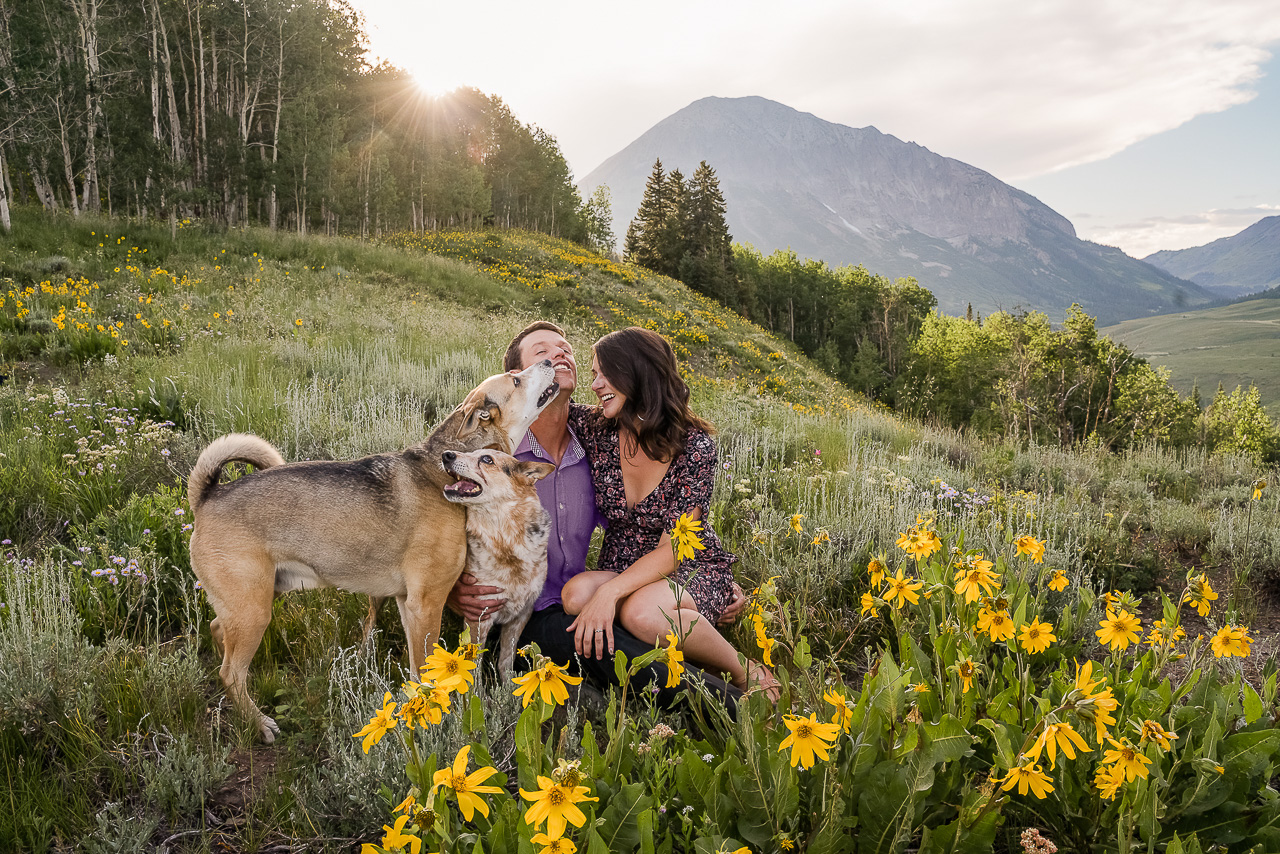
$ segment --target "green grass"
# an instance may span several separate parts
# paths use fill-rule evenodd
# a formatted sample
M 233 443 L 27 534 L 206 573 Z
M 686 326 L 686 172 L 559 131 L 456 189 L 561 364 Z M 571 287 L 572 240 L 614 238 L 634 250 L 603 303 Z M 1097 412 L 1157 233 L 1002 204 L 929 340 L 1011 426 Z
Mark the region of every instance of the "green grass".
M 14 345 L 0 356 L 0 539 L 6 539 L 0 598 L 0 774 L 12 781 L 0 813 L 0 849 L 71 850 L 87 838 L 98 851 L 179 837 L 173 850 L 263 849 L 290 838 L 338 851 L 371 837 L 388 815 L 379 788 L 400 773 L 350 738 L 398 682 L 402 639 L 392 608 L 385 609 L 373 649 L 356 650 L 364 599 L 329 590 L 283 597 L 253 666 L 251 690 L 285 730 L 267 765 L 226 706 L 185 547 L 183 479 L 204 443 L 229 430 L 252 430 L 280 447 L 287 459 L 349 458 L 415 443 L 483 377 L 498 370 L 508 339 L 535 317 L 561 320 L 580 352 L 605 331 L 637 323 L 671 339 L 693 388 L 695 406 L 719 428 L 723 471 L 714 496 L 715 525 L 735 553 L 744 588 L 774 577 L 829 673 L 856 682 L 884 628 L 858 615 L 867 562 L 924 513 L 965 532 L 968 547 L 1008 555 L 1012 536 L 1030 533 L 1049 542 L 1048 561 L 1088 587 L 1148 589 L 1160 579 L 1176 585 L 1193 566 L 1224 578 L 1245 565 L 1265 584 L 1280 580 L 1277 489 L 1252 503 L 1249 484 L 1274 475 L 1245 460 L 1143 447 L 1119 456 L 996 443 L 903 420 L 843 389 L 790 346 L 672 281 L 537 235 L 497 232 L 358 240 L 185 228 L 172 240 L 166 228 L 54 217 L 19 208 L 13 236 L 0 245 L 0 329 Z M 217 799 L 230 762 L 257 761 L 265 777 L 250 805 Z M 510 696 L 496 688 L 487 705 L 506 727 L 515 718 Z M 149 579 L 99 574 L 123 565 L 144 568 Z M 445 729 L 440 752 L 455 752 L 463 735 Z M 755 648 L 749 625 L 732 634 L 743 651 Z
M 1256 385 L 1260 391 L 1262 404 L 1274 412 L 1280 405 L 1280 300 L 1258 299 L 1219 307 L 1126 321 L 1098 331 L 1129 346 L 1154 365 L 1167 367 L 1172 371 L 1170 382 L 1184 394 L 1197 385 L 1207 406 L 1220 382 L 1229 392 L 1237 386 Z

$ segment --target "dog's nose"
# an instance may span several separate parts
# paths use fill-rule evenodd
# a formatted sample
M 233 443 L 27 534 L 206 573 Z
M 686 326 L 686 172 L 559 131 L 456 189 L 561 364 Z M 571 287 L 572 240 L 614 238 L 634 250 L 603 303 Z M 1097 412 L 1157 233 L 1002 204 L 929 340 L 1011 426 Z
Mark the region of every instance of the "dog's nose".
M 447 466 L 452 464 L 457 459 L 457 454 L 452 451 L 445 451 L 442 455 L 442 461 Z
M 553 365 L 550 359 L 545 359 L 543 360 L 542 360 L 541 364 L 548 367 L 553 367 Z

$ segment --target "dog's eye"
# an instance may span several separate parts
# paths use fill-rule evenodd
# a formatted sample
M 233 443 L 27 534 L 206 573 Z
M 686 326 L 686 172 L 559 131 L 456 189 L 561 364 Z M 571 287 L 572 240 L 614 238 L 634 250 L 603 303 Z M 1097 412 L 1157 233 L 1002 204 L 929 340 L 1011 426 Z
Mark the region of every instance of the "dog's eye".
M 514 386 L 518 388 L 521 384 L 521 379 L 517 377 L 513 377 Z
M 489 455 L 483 455 L 479 460 L 484 464 L 488 464 L 492 465 L 494 462 L 494 458 Z

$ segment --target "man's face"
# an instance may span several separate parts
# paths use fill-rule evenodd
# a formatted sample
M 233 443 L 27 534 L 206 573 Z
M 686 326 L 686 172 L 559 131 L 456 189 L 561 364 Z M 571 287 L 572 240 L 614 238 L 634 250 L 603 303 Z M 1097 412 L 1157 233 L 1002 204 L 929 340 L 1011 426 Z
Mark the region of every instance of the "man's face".
M 555 378 L 560 387 L 562 394 L 571 394 L 576 387 L 577 379 L 577 369 L 572 347 L 564 337 L 550 330 L 537 330 L 524 338 L 520 343 L 521 369 L 544 359 L 549 359 L 556 370 Z

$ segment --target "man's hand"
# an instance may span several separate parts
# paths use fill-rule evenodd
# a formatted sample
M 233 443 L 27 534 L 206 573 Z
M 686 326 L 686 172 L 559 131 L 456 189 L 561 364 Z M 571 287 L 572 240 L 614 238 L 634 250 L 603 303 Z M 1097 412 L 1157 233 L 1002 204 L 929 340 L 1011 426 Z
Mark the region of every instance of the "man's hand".
M 748 600 L 742 588 L 734 581 L 731 590 L 731 598 L 716 623 L 721 626 L 729 625 L 735 622 L 747 605 Z
M 492 615 L 505 604 L 506 600 L 500 596 L 504 591 L 499 587 L 476 585 L 477 579 L 469 573 L 464 572 L 451 590 L 446 600 L 447 607 L 459 614 L 470 624 L 478 623 L 484 615 Z

